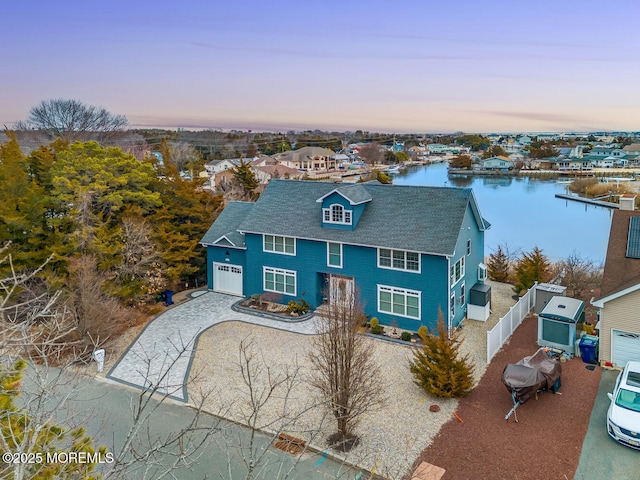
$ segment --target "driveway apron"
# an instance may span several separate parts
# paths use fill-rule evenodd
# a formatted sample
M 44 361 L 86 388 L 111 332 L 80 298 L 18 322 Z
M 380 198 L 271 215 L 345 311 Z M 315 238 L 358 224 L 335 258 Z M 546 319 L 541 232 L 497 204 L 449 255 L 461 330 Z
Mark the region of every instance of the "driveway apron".
M 606 420 L 610 401 L 606 394 L 613 391 L 619 371 L 611 370 L 603 370 L 598 392 L 591 415 L 589 426 L 583 444 L 578 467 L 574 479 L 579 480 L 624 479 L 639 479 L 640 475 L 638 468 L 640 460 L 640 452 L 619 444 L 608 435 Z
M 212 326 L 227 321 L 240 321 L 301 334 L 315 334 L 316 316 L 304 321 L 294 322 L 281 321 L 232 311 L 231 306 L 238 301 L 238 297 L 211 292 L 207 292 L 164 312 L 150 322 L 109 372 L 107 378 L 144 390 L 158 384 L 158 392 L 184 402 L 188 402 L 187 383 L 190 368 L 199 335 Z

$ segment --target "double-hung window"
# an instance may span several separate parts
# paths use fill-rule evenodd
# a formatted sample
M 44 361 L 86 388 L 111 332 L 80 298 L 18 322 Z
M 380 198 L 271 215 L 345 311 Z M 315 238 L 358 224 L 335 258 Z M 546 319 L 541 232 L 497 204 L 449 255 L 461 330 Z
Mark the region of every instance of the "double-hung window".
M 414 252 L 399 250 L 395 250 L 380 248 L 378 251 L 378 267 L 400 270 L 405 270 L 420 273 L 420 255 L 418 252 Z
M 464 277 L 465 273 L 465 258 L 463 255 L 455 264 L 451 265 L 450 269 L 451 285 L 456 284 L 460 279 Z
M 291 237 L 278 236 L 272 235 L 264 235 L 263 237 L 264 239 L 263 248 L 265 252 L 270 252 L 291 255 L 296 255 L 295 242 L 295 238 Z
M 327 264 L 331 267 L 342 268 L 342 244 L 327 242 Z
M 421 292 L 389 286 L 378 285 L 378 311 L 394 315 L 420 320 L 421 316 L 420 317 Z
M 273 267 L 263 267 L 263 276 L 264 283 L 263 287 L 264 291 L 281 293 L 296 296 L 296 272 L 288 270 L 272 268 Z

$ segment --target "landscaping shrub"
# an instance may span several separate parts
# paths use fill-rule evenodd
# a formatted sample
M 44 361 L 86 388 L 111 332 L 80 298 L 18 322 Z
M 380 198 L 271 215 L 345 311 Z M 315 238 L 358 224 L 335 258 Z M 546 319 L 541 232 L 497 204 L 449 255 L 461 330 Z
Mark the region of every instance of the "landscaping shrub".
M 301 315 L 307 313 L 310 309 L 310 305 L 303 299 L 298 300 L 300 301 L 291 300 L 288 304 L 287 308 L 287 312 L 292 313 L 296 313 Z
M 458 334 L 452 333 L 451 337 L 447 335 L 442 313 L 440 311 L 438 321 L 438 335 L 420 335 L 424 343 L 423 348 L 413 351 L 414 358 L 410 363 L 410 370 L 414 377 L 414 383 L 424 389 L 427 394 L 431 396 L 444 398 L 464 396 L 470 392 L 473 386 L 473 379 L 472 375 L 473 367 L 467 355 L 459 358 L 459 351 Z
M 379 320 L 376 318 L 378 317 L 373 317 L 370 321 L 370 323 L 369 324 L 372 329 L 379 326 Z
M 418 330 L 418 334 L 420 338 L 422 338 L 428 335 L 428 329 L 425 325 L 421 325 Z
M 407 331 L 403 331 L 401 334 L 401 339 L 404 341 L 410 341 L 411 339 L 411 333 Z
M 371 327 L 371 332 L 374 334 L 379 335 L 383 333 L 383 327 L 378 324 L 375 324 L 377 325 Z

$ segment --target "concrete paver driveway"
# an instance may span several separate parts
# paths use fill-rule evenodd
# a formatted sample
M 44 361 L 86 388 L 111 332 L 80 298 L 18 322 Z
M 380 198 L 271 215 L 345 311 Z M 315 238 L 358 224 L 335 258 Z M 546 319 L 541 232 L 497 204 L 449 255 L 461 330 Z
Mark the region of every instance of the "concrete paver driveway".
M 210 292 L 206 292 L 161 314 L 148 324 L 108 374 L 108 378 L 133 386 L 144 389 L 152 385 L 160 385 L 160 392 L 180 401 L 188 401 L 186 384 L 192 357 L 199 335 L 212 326 L 225 321 L 241 321 L 302 334 L 314 334 L 316 317 L 304 321 L 288 322 L 239 313 L 232 310 L 231 306 L 238 301 L 238 297 Z

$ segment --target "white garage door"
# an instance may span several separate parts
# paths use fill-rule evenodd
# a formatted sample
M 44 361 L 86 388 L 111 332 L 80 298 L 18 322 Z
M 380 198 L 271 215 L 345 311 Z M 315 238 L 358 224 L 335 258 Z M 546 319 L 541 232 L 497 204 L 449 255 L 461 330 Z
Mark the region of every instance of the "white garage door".
M 237 265 L 224 264 L 218 263 L 213 263 L 214 273 L 214 282 L 213 286 L 214 291 L 236 295 L 242 296 L 243 292 L 242 283 L 242 267 Z
M 612 361 L 616 366 L 624 367 L 629 360 L 640 361 L 640 334 L 633 333 L 617 330 L 612 330 Z

